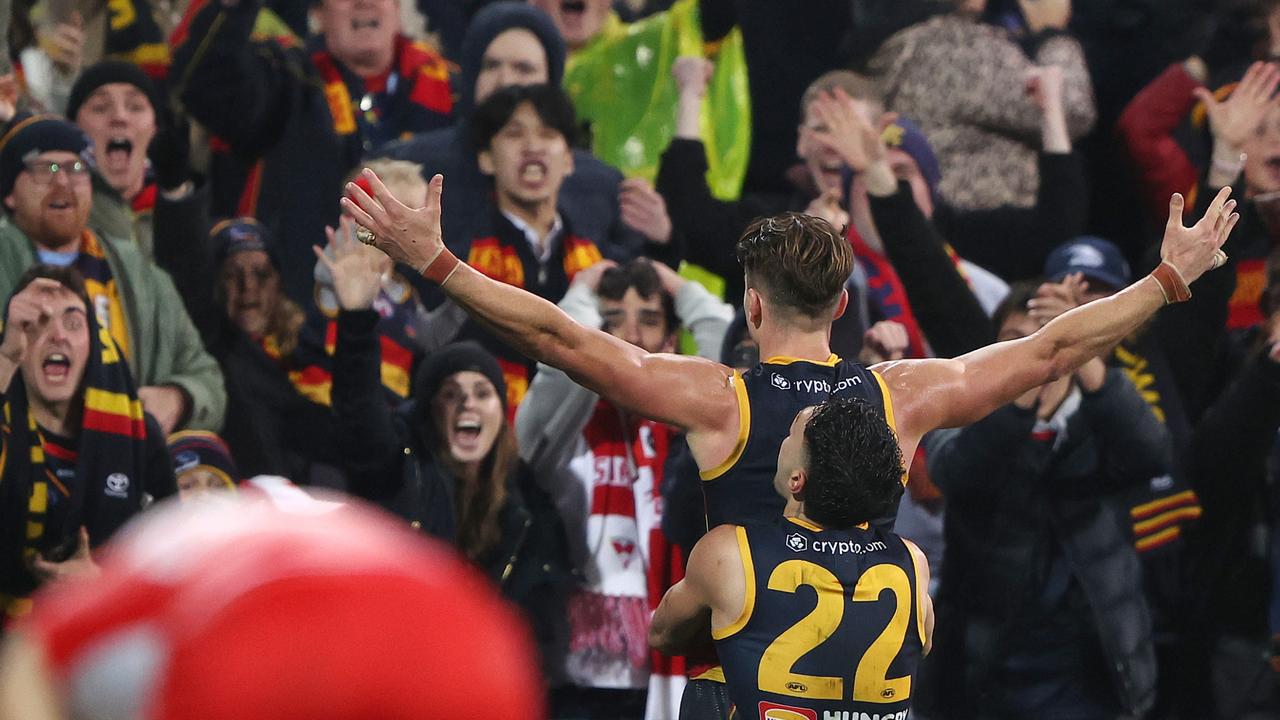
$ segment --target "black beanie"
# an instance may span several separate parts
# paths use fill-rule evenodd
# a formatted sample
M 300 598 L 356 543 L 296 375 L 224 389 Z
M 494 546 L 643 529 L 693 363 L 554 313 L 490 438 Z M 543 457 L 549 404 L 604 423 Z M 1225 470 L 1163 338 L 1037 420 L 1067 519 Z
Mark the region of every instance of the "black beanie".
M 501 367 L 493 355 L 475 341 L 464 341 L 450 344 L 428 355 L 416 373 L 414 394 L 420 409 L 429 416 L 430 403 L 446 379 L 456 373 L 466 371 L 474 371 L 483 375 L 492 382 L 506 411 L 506 383 Z
M 475 83 L 481 68 L 484 53 L 495 38 L 507 30 L 524 29 L 534 33 L 545 51 L 550 85 L 560 85 L 563 77 L 566 54 L 566 45 L 553 21 L 544 11 L 523 2 L 505 1 L 486 5 L 472 19 L 463 38 L 461 49 L 458 116 L 463 117 L 475 108 L 474 95 Z
M 123 83 L 133 85 L 146 95 L 156 115 L 159 124 L 162 108 L 155 85 L 142 69 L 133 63 L 108 59 L 99 62 L 83 70 L 70 90 L 66 111 L 66 117 L 75 123 L 79 109 L 94 91 L 106 84 Z
M 12 194 L 17 177 L 25 168 L 24 163 L 30 158 L 50 151 L 65 151 L 79 155 L 87 163 L 92 165 L 92 157 L 88 151 L 90 144 L 88 138 L 79 127 L 57 116 L 51 115 L 30 115 L 16 117 L 8 126 L 0 142 L 0 199 L 7 198 Z

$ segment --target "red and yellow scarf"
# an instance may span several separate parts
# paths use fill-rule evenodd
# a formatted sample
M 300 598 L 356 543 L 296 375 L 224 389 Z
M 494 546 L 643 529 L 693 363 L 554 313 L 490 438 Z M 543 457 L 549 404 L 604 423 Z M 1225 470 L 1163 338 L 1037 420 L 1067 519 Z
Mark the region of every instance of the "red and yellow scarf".
M 473 268 L 492 279 L 517 287 L 527 289 L 524 263 L 516 247 L 496 236 L 478 238 L 472 242 L 467 262 Z M 529 360 L 512 351 L 497 355 L 507 386 L 507 406 L 512 417 L 527 391 L 531 375 Z M 577 273 L 601 261 L 603 257 L 595 243 L 590 240 L 569 234 L 561 242 L 562 267 L 570 283 Z
M 119 289 L 108 262 L 103 244 L 94 233 L 86 229 L 82 235 L 80 253 L 73 265 L 83 276 L 88 294 L 94 305 L 93 310 L 98 324 L 107 330 L 127 359 L 132 355 L 129 333 Z
M 60 542 L 77 527 L 87 526 L 94 546 L 101 542 L 142 506 L 143 485 L 146 479 L 146 423 L 130 372 L 112 335 L 89 315 L 90 353 L 84 372 L 83 401 L 78 450 L 75 457 L 77 493 L 58 480 L 46 461 L 46 444 L 27 399 L 25 385 L 17 374 L 4 394 L 0 432 L 0 534 L 0 562 L 9 568 Z M 0 606 L 8 616 L 26 613 L 31 604 L 25 599 L 36 586 L 37 580 L 28 574 L 23 582 L 0 589 Z M 69 503 L 63 527 L 49 527 L 49 509 L 55 492 L 59 502 Z

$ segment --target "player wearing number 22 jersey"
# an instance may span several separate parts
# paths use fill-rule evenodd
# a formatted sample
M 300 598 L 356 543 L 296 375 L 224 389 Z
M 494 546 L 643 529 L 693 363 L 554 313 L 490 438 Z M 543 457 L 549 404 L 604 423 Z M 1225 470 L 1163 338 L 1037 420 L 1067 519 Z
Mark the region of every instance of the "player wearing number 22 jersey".
M 924 556 L 912 543 L 869 523 L 892 508 L 901 494 L 902 457 L 897 441 L 877 407 L 860 399 L 836 398 L 798 412 L 779 451 L 773 486 L 785 502 L 782 519 L 716 527 L 696 545 L 690 556 L 686 578 L 668 591 L 652 620 L 650 643 L 664 652 L 676 649 L 705 633 L 707 612 L 736 718 L 767 720 L 901 720 L 908 719 L 913 678 L 919 659 L 928 651 L 932 630 L 932 604 L 927 594 L 929 570 Z

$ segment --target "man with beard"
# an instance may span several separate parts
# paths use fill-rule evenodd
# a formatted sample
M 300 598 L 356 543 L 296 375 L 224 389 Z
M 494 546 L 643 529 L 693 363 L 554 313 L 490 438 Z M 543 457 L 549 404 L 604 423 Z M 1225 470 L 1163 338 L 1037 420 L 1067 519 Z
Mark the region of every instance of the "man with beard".
M 0 225 L 0 295 L 9 295 L 23 271 L 37 262 L 76 268 L 84 278 L 94 314 L 124 354 L 138 388 L 138 397 L 167 433 L 180 428 L 220 429 L 226 404 L 222 376 L 213 358 L 206 352 L 170 276 L 145 259 L 134 245 L 98 236 L 86 226 L 92 202 L 89 144 L 82 130 L 56 117 L 40 115 L 17 120 L 0 139 L 0 192 L 8 217 Z

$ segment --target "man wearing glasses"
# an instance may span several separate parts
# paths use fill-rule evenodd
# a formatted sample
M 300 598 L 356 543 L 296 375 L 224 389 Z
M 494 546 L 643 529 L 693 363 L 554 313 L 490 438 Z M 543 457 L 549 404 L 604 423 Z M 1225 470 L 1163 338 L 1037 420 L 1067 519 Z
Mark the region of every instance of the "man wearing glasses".
M 143 257 L 133 244 L 100 237 L 86 227 L 93 196 L 89 173 L 91 155 L 89 142 L 79 127 L 53 116 L 39 115 L 15 119 L 0 139 L 0 196 L 7 216 L 0 222 L 0 297 L 7 297 L 24 271 L 37 262 L 77 269 L 83 277 L 97 319 L 123 351 L 138 387 L 138 397 L 167 433 L 180 428 L 220 429 L 225 407 L 225 394 L 220 369 L 204 347 L 169 276 Z

